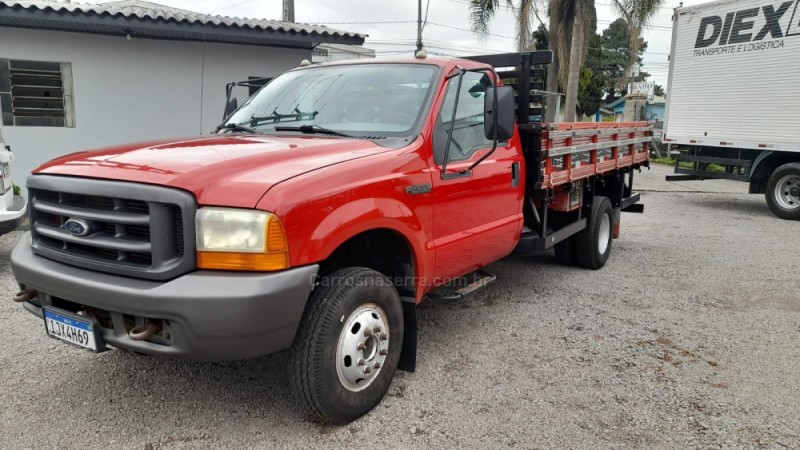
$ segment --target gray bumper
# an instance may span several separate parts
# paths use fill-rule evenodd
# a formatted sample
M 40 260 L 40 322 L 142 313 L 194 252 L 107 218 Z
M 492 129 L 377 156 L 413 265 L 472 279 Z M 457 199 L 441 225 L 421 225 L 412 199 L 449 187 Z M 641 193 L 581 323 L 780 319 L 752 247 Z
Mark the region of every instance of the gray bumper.
M 113 346 L 147 354 L 177 358 L 207 361 L 241 359 L 269 354 L 288 348 L 292 342 L 318 269 L 318 265 L 306 266 L 269 274 L 207 271 L 197 271 L 166 282 L 142 280 L 95 272 L 67 265 L 32 254 L 29 233 L 13 251 L 11 260 L 13 273 L 20 285 L 41 292 L 36 303 L 57 305 L 62 300 L 110 312 L 112 325 L 101 327 L 103 339 Z M 124 316 L 168 321 L 168 339 L 159 342 L 135 341 L 129 338 L 125 329 Z M 43 309 L 31 302 L 24 304 L 25 308 L 41 317 Z

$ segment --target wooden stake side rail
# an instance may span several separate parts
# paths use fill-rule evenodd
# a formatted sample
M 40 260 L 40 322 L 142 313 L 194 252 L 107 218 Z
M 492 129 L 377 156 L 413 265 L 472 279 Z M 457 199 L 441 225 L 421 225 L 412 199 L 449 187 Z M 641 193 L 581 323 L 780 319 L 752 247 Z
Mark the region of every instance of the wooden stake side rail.
M 619 123 L 565 123 L 543 124 L 541 137 L 542 141 L 542 148 L 545 153 L 541 187 L 547 189 L 625 167 L 647 162 L 652 132 L 651 126 L 646 122 L 623 122 Z

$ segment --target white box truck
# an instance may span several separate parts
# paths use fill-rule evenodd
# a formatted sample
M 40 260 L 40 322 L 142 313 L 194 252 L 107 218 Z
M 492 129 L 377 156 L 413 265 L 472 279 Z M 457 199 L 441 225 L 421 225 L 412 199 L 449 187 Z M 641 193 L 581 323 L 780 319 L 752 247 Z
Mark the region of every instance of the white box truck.
M 673 19 L 664 137 L 663 141 L 679 150 L 674 175 L 667 176 L 667 180 L 721 178 L 750 182 L 750 193 L 764 193 L 769 207 L 778 217 L 800 221 L 800 0 L 725 0 L 676 9 Z
M 10 232 L 17 228 L 23 220 L 27 209 L 25 199 L 19 195 L 15 195 L 15 190 L 11 178 L 11 162 L 14 156 L 9 147 L 5 143 L 0 129 L 0 235 Z

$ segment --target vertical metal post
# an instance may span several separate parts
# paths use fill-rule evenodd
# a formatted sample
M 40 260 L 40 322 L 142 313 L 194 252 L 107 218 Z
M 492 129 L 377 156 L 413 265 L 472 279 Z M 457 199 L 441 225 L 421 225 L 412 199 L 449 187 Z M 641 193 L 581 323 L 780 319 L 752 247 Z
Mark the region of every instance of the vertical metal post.
M 418 0 L 418 8 L 417 29 L 417 33 L 416 52 L 422 51 L 422 0 Z
M 294 0 L 283 0 L 283 14 L 282 21 L 291 23 L 295 22 L 294 5 Z
M 518 71 L 518 95 L 517 99 L 518 107 L 518 124 L 526 124 L 530 122 L 530 95 L 531 61 L 529 53 L 523 53 Z

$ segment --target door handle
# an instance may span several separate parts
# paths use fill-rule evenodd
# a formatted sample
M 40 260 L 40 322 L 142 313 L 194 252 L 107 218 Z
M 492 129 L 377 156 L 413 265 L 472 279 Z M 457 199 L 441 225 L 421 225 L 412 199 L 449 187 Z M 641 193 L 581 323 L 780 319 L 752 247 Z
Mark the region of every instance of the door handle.
M 520 167 L 520 163 L 515 161 L 512 165 L 511 169 L 512 175 L 512 187 L 517 187 L 519 184 Z

